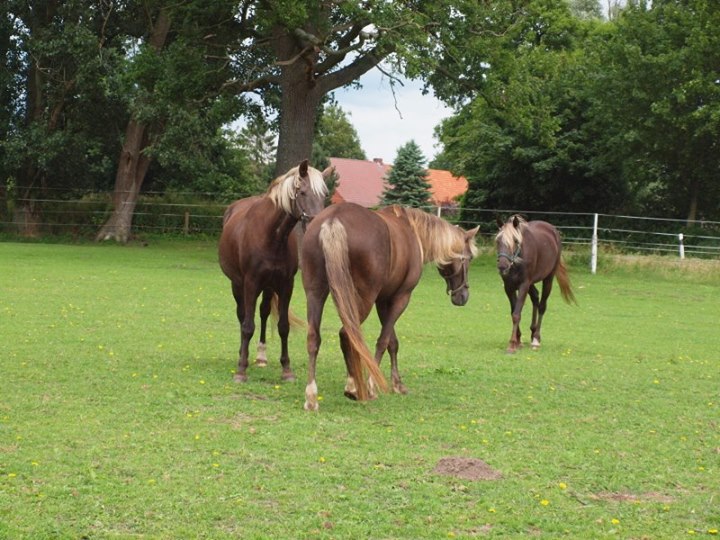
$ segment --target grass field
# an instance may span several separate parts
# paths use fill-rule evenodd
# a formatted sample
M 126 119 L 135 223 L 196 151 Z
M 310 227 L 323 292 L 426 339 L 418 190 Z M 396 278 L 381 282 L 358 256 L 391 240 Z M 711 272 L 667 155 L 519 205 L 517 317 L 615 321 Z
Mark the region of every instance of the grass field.
M 279 338 L 270 336 L 268 369 L 250 368 L 248 384 L 233 384 L 239 337 L 229 285 L 218 266 L 213 242 L 156 241 L 147 246 L 0 244 L 0 539 L 209 538 L 649 538 L 713 537 L 720 528 L 720 267 L 712 262 L 679 264 L 656 258 L 602 263 L 598 275 L 590 275 L 581 255 L 570 266 L 579 306 L 566 306 L 554 291 L 545 321 L 542 350 L 504 354 L 511 323 L 492 255 L 484 254 L 472 265 L 470 302 L 463 309 L 451 305 L 437 272 L 429 267 L 397 329 L 401 341 L 400 366 L 409 395 L 382 395 L 376 402 L 356 403 L 343 398 L 344 374 L 337 336 L 339 326 L 332 303 L 327 305 L 318 370 L 320 413 L 303 411 L 306 360 L 304 332 L 291 335 L 291 357 L 298 382 L 280 383 Z M 493 480 L 472 480 L 434 473 L 437 462 L 446 457 L 478 458 L 503 476 Z M 304 296 L 298 280 L 292 310 L 304 316 Z M 378 327 L 374 318 L 364 326 L 372 344 Z M 527 338 L 528 309 L 522 327 Z

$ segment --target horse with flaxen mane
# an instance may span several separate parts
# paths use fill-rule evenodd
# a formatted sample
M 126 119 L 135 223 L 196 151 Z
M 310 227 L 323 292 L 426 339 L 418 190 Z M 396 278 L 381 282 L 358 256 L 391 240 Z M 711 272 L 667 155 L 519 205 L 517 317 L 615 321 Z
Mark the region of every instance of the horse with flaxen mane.
M 498 219 L 499 231 L 496 236 L 497 267 L 503 281 L 505 291 L 510 303 L 513 326 L 507 352 L 514 353 L 521 345 L 521 332 L 519 327 L 524 303 L 529 293 L 533 306 L 533 313 L 530 327 L 532 349 L 539 349 L 541 340 L 540 335 L 542 320 L 546 310 L 548 298 L 551 292 L 554 278 L 556 278 L 563 298 L 567 303 L 576 302 L 565 265 L 562 259 L 562 247 L 559 232 L 554 226 L 544 221 L 527 221 L 519 215 L 513 215 L 505 224 Z M 534 283 L 542 281 L 542 292 L 540 296 Z
M 291 320 L 289 305 L 293 290 L 294 278 L 298 268 L 298 242 L 294 229 L 299 220 L 304 226 L 323 209 L 327 190 L 325 180 L 331 172 L 331 168 L 321 172 L 309 166 L 305 160 L 274 180 L 264 195 L 241 199 L 231 204 L 225 212 L 219 247 L 219 262 L 224 273 L 231 281 L 233 295 L 237 305 L 237 317 L 240 323 L 241 337 L 238 366 L 234 379 L 238 382 L 246 382 L 250 341 L 255 331 L 255 310 L 258 297 L 262 294 L 260 309 L 261 327 L 256 362 L 260 366 L 267 366 L 266 349 L 266 329 L 267 319 L 271 312 L 276 312 L 281 343 L 281 362 L 283 380 L 294 380 L 288 353 L 288 336 Z
M 303 284 L 306 293 L 308 328 L 307 345 L 309 357 L 305 410 L 318 410 L 317 386 L 315 381 L 316 361 L 321 341 L 320 325 L 326 297 L 331 294 L 341 320 L 340 341 L 348 373 L 345 395 L 352 399 L 365 400 L 375 395 L 375 384 L 385 391 L 387 384 L 379 366 L 386 349 L 390 355 L 393 391 L 406 394 L 397 366 L 398 339 L 393 326 L 408 305 L 413 290 L 419 281 L 425 263 L 434 262 L 445 281 L 453 304 L 461 306 L 468 301 L 468 270 L 470 261 L 477 251 L 474 239 L 478 229 L 466 231 L 422 210 L 393 206 L 373 211 L 350 202 L 328 206 L 308 227 L 302 244 Z M 364 341 L 361 325 L 370 312 L 374 304 L 382 326 L 373 357 Z M 368 384 L 364 378 L 364 369 L 370 374 Z

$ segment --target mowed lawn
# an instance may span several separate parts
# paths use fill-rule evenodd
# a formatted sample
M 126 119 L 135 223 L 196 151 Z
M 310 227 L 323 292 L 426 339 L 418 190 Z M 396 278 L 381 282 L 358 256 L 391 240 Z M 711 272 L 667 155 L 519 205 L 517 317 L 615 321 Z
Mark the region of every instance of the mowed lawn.
M 352 402 L 343 397 L 345 376 L 337 335 L 339 324 L 331 301 L 326 307 L 318 369 L 320 413 L 303 411 L 306 362 L 304 331 L 291 333 L 290 350 L 297 383 L 280 382 L 278 334 L 270 335 L 268 368 L 250 367 L 248 384 L 232 383 L 240 334 L 228 282 L 218 268 L 215 243 L 159 240 L 147 246 L 0 244 L 0 538 L 341 538 L 674 538 L 716 536 L 720 525 L 720 267 L 717 263 L 642 258 L 612 264 L 601 259 L 599 274 L 591 276 L 581 254 L 572 257 L 570 271 L 579 306 L 564 305 L 557 289 L 550 298 L 541 351 L 504 354 L 510 331 L 509 310 L 491 253 L 486 250 L 470 269 L 471 297 L 467 307 L 453 307 L 437 272 L 429 266 L 397 328 L 400 339 L 400 367 L 409 395 L 383 395 L 369 404 Z M 436 467 L 443 458 L 474 458 L 497 473 L 493 480 L 440 474 Z M 304 317 L 304 296 L 298 275 L 292 310 Z M 372 347 L 378 328 L 374 315 L 364 327 Z M 522 321 L 527 340 L 530 308 Z

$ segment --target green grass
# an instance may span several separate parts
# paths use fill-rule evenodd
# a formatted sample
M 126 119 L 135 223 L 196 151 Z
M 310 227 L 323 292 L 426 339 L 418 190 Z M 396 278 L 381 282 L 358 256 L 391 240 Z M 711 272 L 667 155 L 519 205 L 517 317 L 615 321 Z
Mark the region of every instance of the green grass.
M 152 241 L 149 247 L 0 243 L 0 538 L 524 538 L 653 538 L 712 537 L 720 527 L 720 331 L 720 273 L 669 264 L 604 264 L 594 277 L 578 261 L 570 268 L 579 307 L 566 306 L 555 290 L 545 320 L 542 351 L 505 355 L 510 325 L 507 303 L 490 254 L 482 255 L 471 270 L 471 300 L 465 308 L 452 307 L 436 270 L 429 267 L 397 329 L 401 341 L 400 367 L 409 395 L 384 395 L 371 403 L 356 403 L 343 398 L 344 374 L 337 336 L 338 322 L 331 302 L 326 308 L 318 370 L 320 413 L 303 411 L 306 360 L 304 332 L 291 334 L 291 359 L 299 382 L 280 383 L 279 338 L 270 336 L 268 369 L 250 368 L 247 385 L 232 383 L 238 345 L 238 329 L 228 282 L 218 268 L 214 243 Z M 469 481 L 433 473 L 437 461 L 446 456 L 478 457 L 503 474 L 499 481 Z M 298 279 L 292 310 L 304 316 L 304 296 Z M 367 341 L 374 342 L 378 327 L 374 318 L 365 324 Z M 527 339 L 529 313 L 526 309 L 522 328 Z

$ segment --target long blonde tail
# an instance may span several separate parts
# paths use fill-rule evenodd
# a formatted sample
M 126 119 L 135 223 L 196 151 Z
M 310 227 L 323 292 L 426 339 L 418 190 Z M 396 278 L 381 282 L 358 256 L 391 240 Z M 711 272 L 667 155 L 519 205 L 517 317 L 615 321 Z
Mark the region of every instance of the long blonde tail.
M 374 381 L 383 391 L 387 391 L 387 383 L 379 367 L 367 346 L 363 337 L 354 284 L 350 272 L 350 268 L 346 230 L 339 220 L 333 219 L 322 225 L 319 237 L 324 253 L 327 277 L 331 294 L 348 339 L 350 348 L 349 354 L 348 369 L 356 384 L 358 395 L 358 400 L 367 400 L 370 393 L 362 371 L 364 367 Z
M 555 276 L 560 287 L 562 297 L 565 302 L 569 304 L 573 303 L 577 304 L 577 302 L 573 292 L 568 274 L 567 269 L 562 258 L 561 257 L 556 268 Z
M 291 330 L 295 329 L 306 328 L 307 325 L 305 320 L 301 318 L 294 314 L 292 310 L 288 308 L 288 317 Z M 277 294 L 273 293 L 271 300 L 271 315 L 276 322 L 279 318 L 279 298 Z

